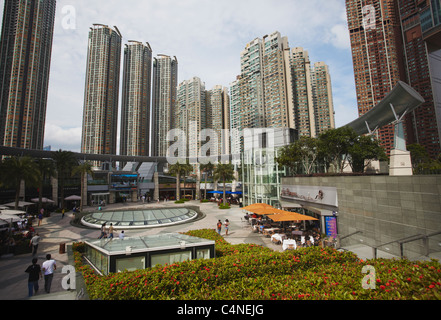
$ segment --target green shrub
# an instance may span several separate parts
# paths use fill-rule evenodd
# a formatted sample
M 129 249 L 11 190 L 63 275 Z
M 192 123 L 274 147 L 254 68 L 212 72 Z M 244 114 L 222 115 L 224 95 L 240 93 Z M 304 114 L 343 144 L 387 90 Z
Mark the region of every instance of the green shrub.
M 104 300 L 139 300 L 143 299 L 162 300 L 174 299 L 181 300 L 300 300 L 308 299 L 323 300 L 351 300 L 355 299 L 366 300 L 414 299 L 441 300 L 441 266 L 438 261 L 424 262 L 413 262 L 406 260 L 388 260 L 382 259 L 363 261 L 350 252 L 340 252 L 331 248 L 312 247 L 308 248 L 300 248 L 294 251 L 276 252 L 264 247 L 252 244 L 231 245 L 212 229 L 189 231 L 186 234 L 216 241 L 216 258 L 208 260 L 196 260 L 151 268 L 134 272 L 126 272 L 102 277 L 95 275 L 89 266 L 78 267 L 84 276 L 90 298 Z M 376 269 L 375 289 L 362 289 L 362 280 L 366 275 L 361 271 L 365 265 L 371 265 Z M 76 253 L 76 261 L 81 259 L 80 254 Z
M 230 209 L 230 205 L 227 203 L 224 205 L 222 202 L 219 206 L 220 209 Z

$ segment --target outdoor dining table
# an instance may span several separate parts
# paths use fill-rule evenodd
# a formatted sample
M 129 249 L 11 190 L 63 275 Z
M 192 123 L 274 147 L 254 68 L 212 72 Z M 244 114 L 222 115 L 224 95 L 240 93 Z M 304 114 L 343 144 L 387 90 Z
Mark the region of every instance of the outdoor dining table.
M 276 233 L 271 236 L 271 241 L 274 243 L 279 243 L 279 244 L 283 242 L 283 240 L 287 237 L 285 236 L 287 235 L 283 234 Z
M 266 228 L 263 230 L 263 234 L 269 237 L 271 235 L 281 230 L 279 229 L 281 228 Z
M 295 240 L 289 239 L 287 239 L 283 241 L 282 245 L 283 251 L 288 250 L 288 249 L 295 250 L 297 249 L 297 245 Z

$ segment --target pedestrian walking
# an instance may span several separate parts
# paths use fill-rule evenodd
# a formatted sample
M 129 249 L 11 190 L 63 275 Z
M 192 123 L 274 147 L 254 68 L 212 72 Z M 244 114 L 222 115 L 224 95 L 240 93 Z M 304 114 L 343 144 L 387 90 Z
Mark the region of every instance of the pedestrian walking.
M 51 286 L 53 278 L 53 275 L 56 269 L 56 264 L 55 260 L 52 259 L 51 254 L 47 254 L 46 257 L 46 261 L 42 264 L 42 269 L 44 273 L 45 287 L 45 291 L 46 293 L 50 293 Z
M 29 246 L 32 247 L 33 250 L 32 251 L 33 256 L 35 256 L 37 253 L 39 243 L 41 239 L 41 238 L 37 232 L 31 239 L 30 242 Z
M 219 235 L 221 234 L 222 224 L 221 220 L 218 220 L 217 227 L 217 231 Z
M 228 219 L 225 220 L 225 224 L 226 234 L 224 235 L 228 235 L 229 227 L 230 223 Z
M 43 207 L 40 211 L 39 215 L 38 216 L 38 221 L 39 219 L 38 226 L 42 225 L 41 224 L 43 219 L 44 210 Z
M 28 268 L 24 271 L 29 274 L 28 281 L 28 296 L 31 297 L 38 292 L 39 288 L 39 286 L 38 282 L 42 277 L 41 268 L 39 264 L 37 264 L 38 259 L 33 257 L 32 261 L 32 265 L 28 266 Z
M 114 228 L 112 223 L 111 222 L 109 229 L 109 238 L 112 239 L 113 239 L 114 235 Z
M 103 223 L 101 227 L 101 233 L 98 239 L 106 238 L 107 237 L 106 230 L 106 223 Z

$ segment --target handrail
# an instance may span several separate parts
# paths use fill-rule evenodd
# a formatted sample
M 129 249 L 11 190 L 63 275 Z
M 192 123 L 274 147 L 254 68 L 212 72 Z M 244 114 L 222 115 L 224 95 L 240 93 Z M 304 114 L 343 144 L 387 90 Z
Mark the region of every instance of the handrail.
M 423 240 L 423 244 L 425 249 L 425 255 L 428 256 L 429 254 L 429 244 L 428 239 L 431 237 L 441 234 L 441 231 L 436 231 L 438 232 L 431 233 L 427 235 L 419 234 L 414 235 L 403 238 L 385 243 L 380 245 L 374 246 L 372 246 L 373 252 L 373 258 L 376 259 L 377 257 L 377 249 L 380 247 L 390 244 L 394 243 L 398 243 L 400 247 L 400 256 L 402 260 L 404 257 L 404 244 L 418 240 Z
M 338 235 L 340 241 L 354 235 L 360 233 L 364 233 L 361 231 L 356 231 L 352 233 L 347 235 L 343 236 Z

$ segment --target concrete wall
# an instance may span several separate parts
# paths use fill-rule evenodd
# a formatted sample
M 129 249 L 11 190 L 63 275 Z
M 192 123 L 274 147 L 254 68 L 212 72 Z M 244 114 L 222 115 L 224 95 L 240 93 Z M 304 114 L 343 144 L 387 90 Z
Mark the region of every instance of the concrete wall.
M 356 231 L 362 231 L 362 234 L 358 234 L 345 239 L 340 243 L 344 246 L 362 243 L 371 246 L 375 246 L 419 234 L 427 235 L 441 230 L 441 175 L 393 177 L 384 175 L 376 176 L 346 176 L 324 177 L 294 177 L 281 179 L 283 185 L 325 186 L 336 187 L 338 194 L 338 231 L 341 236 L 348 235 Z M 422 239 L 404 245 L 404 255 L 410 258 L 424 255 L 424 248 Z M 430 252 L 441 252 L 441 234 L 429 239 Z M 395 243 L 385 246 L 379 249 L 400 256 L 399 245 Z

